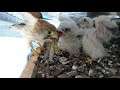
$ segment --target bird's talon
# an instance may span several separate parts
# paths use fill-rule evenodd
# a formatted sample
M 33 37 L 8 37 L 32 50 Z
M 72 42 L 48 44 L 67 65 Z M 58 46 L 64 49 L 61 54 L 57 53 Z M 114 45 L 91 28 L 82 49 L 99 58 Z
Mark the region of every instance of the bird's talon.
M 86 62 L 91 65 L 93 62 L 93 60 L 89 58 L 88 57 Z

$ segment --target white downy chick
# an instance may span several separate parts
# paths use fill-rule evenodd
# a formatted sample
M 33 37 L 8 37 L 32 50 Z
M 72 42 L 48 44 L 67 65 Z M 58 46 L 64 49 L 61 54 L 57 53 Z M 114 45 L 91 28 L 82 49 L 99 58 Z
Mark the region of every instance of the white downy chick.
M 76 23 L 76 22 L 69 18 L 64 16 L 59 16 L 59 19 L 60 23 L 58 27 L 58 31 L 59 30 L 64 33 L 63 34 L 59 39 L 59 41 L 58 45 L 61 50 L 66 51 L 70 53 L 70 55 L 79 54 L 80 54 L 81 40 L 80 34 L 81 36 L 82 34 L 82 33 L 79 29 L 79 28 Z
M 95 19 L 96 28 L 92 28 L 85 30 L 85 34 L 82 39 L 82 43 L 84 52 L 90 56 L 93 60 L 95 60 L 99 58 L 102 58 L 107 55 L 107 52 L 106 52 L 104 47 L 103 44 L 104 43 L 108 42 L 115 34 L 113 36 L 113 32 L 117 32 L 118 31 L 118 27 L 117 24 L 108 17 L 106 16 L 100 16 Z

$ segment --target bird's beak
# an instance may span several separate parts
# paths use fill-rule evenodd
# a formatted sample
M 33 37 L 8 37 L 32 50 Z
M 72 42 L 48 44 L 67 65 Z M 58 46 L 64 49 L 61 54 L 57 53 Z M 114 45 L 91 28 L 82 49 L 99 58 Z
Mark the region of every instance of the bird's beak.
M 57 29 L 57 34 L 59 39 L 63 34 L 63 32 L 59 29 Z

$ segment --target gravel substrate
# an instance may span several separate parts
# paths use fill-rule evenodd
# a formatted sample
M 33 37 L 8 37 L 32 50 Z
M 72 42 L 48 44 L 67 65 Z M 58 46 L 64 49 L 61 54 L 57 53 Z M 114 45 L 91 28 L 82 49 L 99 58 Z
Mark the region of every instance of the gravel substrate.
M 61 50 L 56 54 L 54 56 L 53 61 L 43 60 L 42 55 L 41 56 L 38 60 L 36 64 L 37 68 L 35 78 L 119 78 L 120 76 L 120 50 L 119 45 L 120 47 L 120 41 L 119 43 L 120 38 L 116 39 L 114 39 L 110 41 L 111 42 L 104 45 L 104 46 L 108 54 L 108 56 L 97 60 L 92 62 L 92 64 L 89 64 L 87 61 L 88 56 L 84 53 L 82 49 L 80 55 L 76 55 L 72 56 L 69 57 L 69 53 Z

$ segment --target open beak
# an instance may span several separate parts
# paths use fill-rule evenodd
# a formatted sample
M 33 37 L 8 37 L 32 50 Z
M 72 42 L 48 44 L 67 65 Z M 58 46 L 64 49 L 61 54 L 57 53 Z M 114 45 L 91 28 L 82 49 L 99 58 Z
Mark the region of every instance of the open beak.
M 63 32 L 59 29 L 57 29 L 57 34 L 59 39 L 63 34 Z

